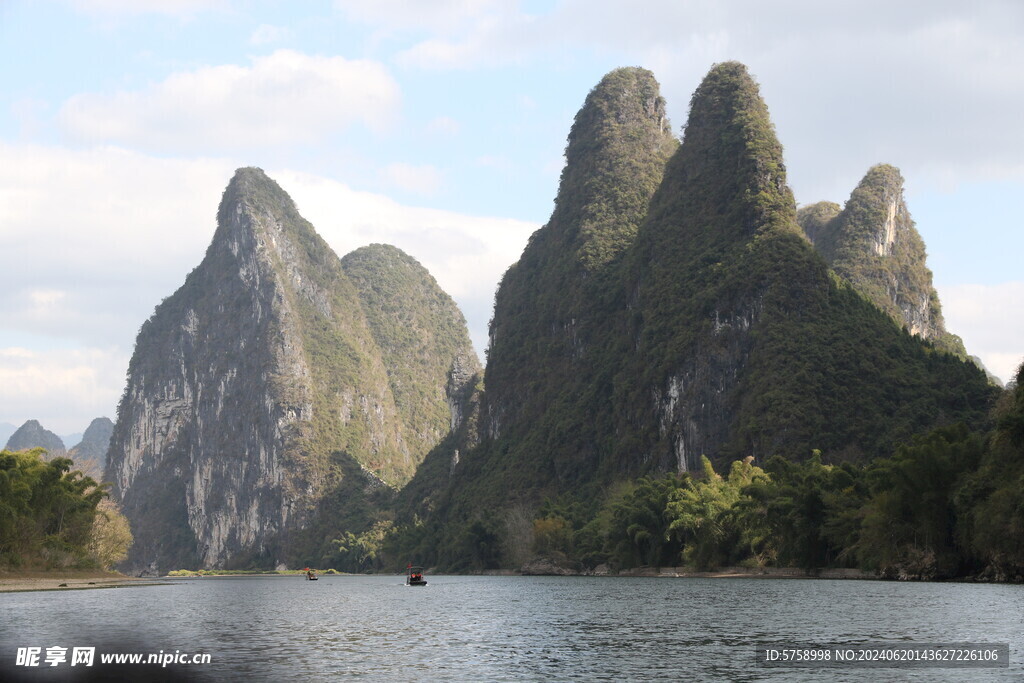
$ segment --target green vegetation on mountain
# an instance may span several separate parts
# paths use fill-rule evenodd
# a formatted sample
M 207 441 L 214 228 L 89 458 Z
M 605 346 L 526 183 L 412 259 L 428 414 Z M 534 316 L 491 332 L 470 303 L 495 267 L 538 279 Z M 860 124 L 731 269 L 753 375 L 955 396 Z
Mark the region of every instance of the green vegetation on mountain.
M 589 93 L 572 126 L 565 153 L 566 159 L 554 211 L 549 222 L 532 236 L 519 261 L 507 269 L 498 291 L 491 326 L 485 384 L 489 389 L 485 398 L 486 430 L 499 434 L 509 424 L 532 424 L 555 438 L 573 433 L 568 424 L 542 427 L 553 401 L 588 363 L 583 359 L 605 343 L 605 312 L 602 300 L 614 280 L 615 267 L 636 236 L 650 200 L 661 181 L 665 163 L 678 146 L 665 113 L 665 104 L 653 75 L 642 68 L 625 68 L 612 71 Z
M 537 554 L 557 561 L 558 565 L 581 570 L 605 564 L 613 569 L 641 566 L 685 566 L 705 570 L 724 566 L 826 568 L 858 568 L 895 579 L 944 579 L 965 576 L 1002 581 L 1024 582 L 1024 391 L 1024 366 L 1020 367 L 1016 389 L 1005 391 L 994 411 L 995 427 L 988 431 L 969 430 L 963 423 L 938 429 L 896 447 L 891 455 L 864 465 L 823 463 L 820 451 L 801 463 L 774 455 L 762 469 L 747 459 L 733 462 L 728 476 L 718 475 L 706 458 L 699 473 L 641 479 L 625 491 L 608 497 L 598 510 L 549 501 L 542 505 L 534 524 Z
M 355 250 L 341 259 L 342 268 L 356 287 L 372 334 L 382 354 L 395 402 L 411 448 L 410 460 L 415 467 L 430 448 L 439 442 L 451 429 L 451 412 L 448 405 L 446 391 L 449 381 L 455 382 L 457 391 L 482 369 L 469 340 L 464 316 L 450 296 L 441 289 L 427 270 L 414 259 L 391 245 L 375 244 Z M 403 479 L 411 478 L 411 469 Z
M 106 500 L 106 488 L 79 471 L 70 469 L 74 463 L 68 458 L 56 457 L 48 461 L 44 459 L 46 453 L 42 448 L 16 452 L 5 450 L 0 453 L 0 569 L 27 569 L 108 568 L 131 544 L 131 534 L 105 534 L 103 525 L 96 522 L 100 517 L 114 525 L 123 525 L 124 520 Z
M 935 428 L 960 422 L 983 429 L 995 394 L 979 370 L 917 338 L 830 269 L 804 236 L 786 179 L 782 150 L 756 84 L 741 64 L 717 64 L 694 93 L 682 143 L 666 164 L 646 211 L 622 210 L 621 224 L 640 223 L 608 261 L 581 260 L 578 240 L 587 234 L 578 188 L 606 188 L 615 178 L 594 173 L 585 156 L 569 153 L 552 220 L 532 237 L 519 262 L 506 273 L 497 295 L 481 410 L 481 443 L 455 461 L 430 455 L 411 484 L 419 496 L 400 496 L 400 518 L 414 520 L 415 533 L 397 523 L 394 545 L 422 562 L 460 570 L 510 565 L 529 553 L 556 547 L 581 562 L 652 563 L 674 555 L 704 566 L 737 556 L 739 546 L 753 556 L 805 563 L 825 561 L 805 523 L 792 516 L 795 547 L 768 547 L 778 529 L 744 527 L 732 511 L 743 488 L 765 483 L 773 455 L 797 466 L 819 449 L 826 468 L 855 468 L 892 455 L 897 444 Z M 605 85 L 646 72 L 615 71 L 589 95 L 570 136 L 569 149 L 594 149 L 603 138 L 587 141 L 590 130 L 608 131 L 630 142 L 662 129 L 649 117 L 615 114 L 632 100 Z M 642 146 L 654 177 L 668 144 Z M 823 231 L 840 215 L 830 206 L 813 214 Z M 670 502 L 677 513 L 674 528 L 660 513 Z M 604 116 L 633 126 L 593 127 Z M 665 489 L 659 482 L 664 473 L 681 473 Z M 713 479 L 711 467 L 731 472 L 724 480 Z M 688 478 L 704 470 L 707 484 Z M 605 142 L 603 149 L 630 149 Z
M 828 230 L 831 221 L 843 210 L 836 202 L 822 201 L 814 204 L 800 207 L 797 212 L 797 221 L 812 244 L 819 244 L 826 240 L 825 234 Z
M 947 342 L 922 245 L 902 200 L 902 179 L 893 167 L 874 167 L 844 207 L 824 202 L 796 211 L 779 142 L 757 85 L 742 64 L 715 64 L 694 94 L 682 143 L 672 136 L 656 80 L 643 68 L 613 70 L 589 93 L 571 129 L 555 210 L 505 275 L 496 296 L 484 382 L 459 310 L 420 264 L 394 247 L 371 244 L 339 260 L 277 185 L 257 169 L 240 169 L 224 194 L 215 235 L 205 259 L 141 330 L 112 443 L 108 473 L 136 533 L 133 567 L 220 567 L 333 566 L 348 572 L 398 569 L 411 562 L 458 572 L 519 566 L 535 558 L 574 570 L 642 565 L 861 567 L 904 578 L 979 574 L 1008 578 L 1020 575 L 1022 395 L 997 390 Z

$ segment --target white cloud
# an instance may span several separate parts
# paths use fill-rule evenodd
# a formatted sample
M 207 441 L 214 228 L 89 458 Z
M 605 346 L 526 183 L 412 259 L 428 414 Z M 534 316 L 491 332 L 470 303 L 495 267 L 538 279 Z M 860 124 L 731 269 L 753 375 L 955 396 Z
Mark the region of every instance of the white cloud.
M 498 65 L 522 63 L 536 58 L 551 48 L 543 44 L 548 37 L 558 45 L 561 37 L 553 35 L 552 26 L 535 23 L 533 18 L 511 10 L 509 5 L 503 5 L 476 19 L 465 31 L 452 35 L 453 31 L 446 31 L 442 36 L 428 38 L 400 51 L 395 57 L 395 62 L 404 67 L 432 70 L 469 70 Z
M 80 420 L 113 413 L 123 385 L 124 371 L 137 331 L 159 301 L 173 293 L 202 258 L 215 230 L 217 204 L 237 164 L 221 159 L 176 160 L 153 157 L 109 147 L 80 151 L 0 143 L 0 251 L 6 258 L 0 273 L 0 319 L 4 320 L 0 345 L 7 348 L 0 363 L 0 419 L 18 424 L 32 417 L 59 431 L 81 431 Z M 301 212 L 340 255 L 375 241 L 394 244 L 419 260 L 463 309 L 478 353 L 485 348 L 494 292 L 502 274 L 517 258 L 537 225 L 521 221 L 405 206 L 378 194 L 356 191 L 342 183 L 311 174 L 269 168 L 268 172 L 296 201 Z M 76 351 L 27 351 L 55 346 Z
M 896 3 L 873 0 L 852 4 L 792 0 L 782 6 L 749 0 L 736 2 L 644 3 L 638 7 L 606 0 L 569 0 L 550 18 L 568 42 L 592 46 L 606 54 L 619 52 L 652 69 L 661 82 L 674 124 L 684 125 L 688 99 L 712 63 L 732 59 L 744 62 L 759 81 L 786 153 L 789 178 L 800 201 L 843 200 L 871 165 L 881 162 L 893 163 L 917 183 L 954 185 L 967 179 L 1024 178 L 1024 138 L 1009 132 L 1019 130 L 1018 113 L 1024 106 L 1024 73 L 1016 66 L 1024 60 L 1024 44 L 1018 39 L 1024 5 L 1003 0 L 971 2 Z
M 350 19 L 371 25 L 386 26 L 392 31 L 426 30 L 444 34 L 459 33 L 473 29 L 476 25 L 508 7 L 508 0 L 376 0 L 370 3 L 363 0 L 336 0 L 335 5 Z
M 1024 308 L 1024 281 L 1013 281 L 994 285 L 969 284 L 938 287 L 947 329 L 962 337 L 969 354 L 979 356 L 988 369 L 1005 382 L 1011 379 L 1024 358 L 1024 316 L 1020 315 Z
M 228 4 L 227 0 L 70 0 L 70 4 L 81 12 L 96 14 L 149 14 L 180 15 L 190 16 L 204 10 L 217 9 L 223 9 Z
M 77 339 L 89 345 L 130 345 L 136 330 L 163 296 L 169 295 L 200 260 L 213 232 L 217 203 L 234 167 L 229 161 L 160 159 L 113 148 L 71 151 L 58 148 L 0 143 L 0 252 L 5 254 L 5 266 L 0 272 L 0 314 L 5 331 Z
M 760 83 L 786 151 L 790 181 L 800 202 L 844 199 L 870 166 L 882 162 L 895 164 L 918 183 L 953 189 L 963 181 L 1024 177 L 1024 137 L 1012 134 L 1019 129 L 1018 114 L 1024 107 L 1024 41 L 1019 40 L 1024 4 L 1012 0 L 940 1 L 923 4 L 868 0 L 856 3 L 823 3 L 816 0 L 790 0 L 784 3 L 654 0 L 626 3 L 615 0 L 564 0 L 549 11 L 531 15 L 517 3 L 420 3 L 401 1 L 367 3 L 339 2 L 348 14 L 386 31 L 399 27 L 417 40 L 393 56 L 402 67 L 442 70 L 476 70 L 511 64 L 570 64 L 574 54 L 589 53 L 601 60 L 650 67 L 662 84 L 673 122 L 684 125 L 690 96 L 713 62 L 735 59 L 746 63 Z
M 115 419 L 114 409 L 124 387 L 124 379 L 129 359 L 128 354 L 118 349 L 91 348 L 39 351 L 16 347 L 0 348 L 0 384 L 4 389 L 0 394 L 0 415 L 17 426 L 29 419 L 38 419 L 45 428 L 58 433 L 82 432 L 94 418 L 104 416 Z
M 400 162 L 388 165 L 382 172 L 383 177 L 389 184 L 402 190 L 425 196 L 433 196 L 442 185 L 442 176 L 440 171 L 432 165 L 416 165 Z
M 402 48 L 394 58 L 397 63 L 406 67 L 429 69 L 474 69 L 482 66 L 515 62 L 541 43 L 545 35 L 533 36 L 533 18 L 519 10 L 519 4 L 500 0 L 385 0 L 374 2 L 359 0 L 337 0 L 335 4 L 349 19 L 376 27 L 376 39 L 401 35 L 406 46 L 410 37 L 417 41 L 410 46 Z
M 252 58 L 252 66 L 223 65 L 202 67 L 192 71 L 176 73 L 141 90 L 112 93 L 85 93 L 73 96 L 64 103 L 58 117 L 63 128 L 73 139 L 92 143 L 103 142 L 132 145 L 145 150 L 208 153 L 212 150 L 250 150 L 282 145 L 311 143 L 358 123 L 379 132 L 393 121 L 400 99 L 399 87 L 383 65 L 374 61 L 312 56 L 289 50 L 278 50 L 268 56 Z
M 427 125 L 427 129 L 430 133 L 447 136 L 456 136 L 461 130 L 461 124 L 456 120 L 447 116 L 439 116 L 432 120 Z
M 254 30 L 249 39 L 249 43 L 256 46 L 282 42 L 292 37 L 292 33 L 289 28 L 266 24 L 262 24 Z

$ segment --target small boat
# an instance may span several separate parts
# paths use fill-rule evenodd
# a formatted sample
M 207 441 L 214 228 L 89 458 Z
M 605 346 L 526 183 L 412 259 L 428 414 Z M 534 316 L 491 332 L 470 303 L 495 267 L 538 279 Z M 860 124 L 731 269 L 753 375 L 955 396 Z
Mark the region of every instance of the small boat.
M 318 576 L 316 574 L 314 570 L 307 568 L 306 571 L 306 576 L 307 580 L 313 581 L 318 580 Z
M 409 565 L 407 569 L 406 585 L 413 586 L 427 586 L 427 581 L 423 576 L 423 568 L 421 567 Z

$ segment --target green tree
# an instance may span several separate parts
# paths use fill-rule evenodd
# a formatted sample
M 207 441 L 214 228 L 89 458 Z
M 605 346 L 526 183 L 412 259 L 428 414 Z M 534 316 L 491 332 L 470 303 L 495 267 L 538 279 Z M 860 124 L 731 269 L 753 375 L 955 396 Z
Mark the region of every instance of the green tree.
M 45 452 L 42 448 L 24 452 L 0 451 L 0 562 L 15 566 L 35 565 L 45 568 L 89 564 L 88 549 L 97 505 L 107 495 L 105 489 L 78 471 L 71 471 L 72 460 L 59 457 L 47 462 L 43 458 Z
M 865 472 L 872 492 L 867 505 L 857 552 L 862 566 L 879 569 L 884 574 L 925 578 L 952 577 L 960 572 L 964 550 L 955 542 L 956 510 L 954 498 L 965 477 L 978 468 L 984 451 L 984 440 L 961 424 L 936 430 L 927 435 L 915 437 L 911 443 L 899 446 L 892 457 L 878 460 Z
M 663 566 L 674 564 L 678 560 L 681 545 L 670 538 L 669 529 L 671 521 L 667 514 L 667 505 L 673 493 L 686 485 L 690 477 L 686 474 L 678 475 L 671 474 L 659 479 L 644 477 L 638 480 L 636 487 L 611 504 L 611 517 L 608 535 L 608 542 L 612 557 L 621 567 L 632 567 L 640 565 Z
M 769 553 L 779 565 L 812 569 L 852 562 L 845 543 L 855 541 L 861 525 L 860 509 L 865 495 L 859 468 L 849 464 L 840 466 L 822 464 L 820 451 L 814 451 L 808 461 L 797 463 L 775 455 L 765 466 L 770 478 L 754 482 L 744 490 L 748 497 L 746 519 L 757 517 L 764 526 L 763 537 L 768 539 Z
M 492 520 L 478 518 L 466 525 L 459 536 L 455 545 L 458 558 L 454 565 L 455 569 L 479 571 L 500 567 L 502 542 L 501 536 Z
M 348 531 L 332 542 L 337 548 L 337 552 L 329 561 L 343 571 L 358 573 L 377 571 L 384 566 L 384 553 L 389 537 L 395 533 L 394 523 L 389 520 L 380 520 L 372 525 L 369 529 L 359 534 Z
M 1024 581 L 1024 363 L 1017 372 L 1014 388 L 1006 392 L 995 411 L 996 427 L 978 471 L 966 478 L 957 495 L 960 516 L 958 534 L 961 543 L 969 546 L 977 559 L 984 575 L 993 579 Z
M 706 569 L 720 565 L 737 556 L 737 550 L 742 554 L 749 554 L 751 540 L 759 537 L 755 530 L 743 524 L 751 517 L 742 515 L 739 506 L 745 488 L 754 484 L 768 481 L 768 477 L 762 469 L 753 465 L 751 457 L 733 463 L 727 478 L 717 474 L 708 458 L 702 456 L 703 478 L 699 480 L 689 480 L 685 486 L 673 492 L 667 504 L 667 516 L 671 520 L 668 529 L 670 535 L 685 544 L 683 558 L 687 564 Z

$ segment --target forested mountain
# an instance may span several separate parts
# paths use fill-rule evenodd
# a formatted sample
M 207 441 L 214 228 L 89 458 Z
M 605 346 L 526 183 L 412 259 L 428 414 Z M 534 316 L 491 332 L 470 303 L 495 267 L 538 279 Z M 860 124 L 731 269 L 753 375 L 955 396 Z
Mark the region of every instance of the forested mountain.
M 800 462 L 820 448 L 830 460 L 862 462 L 889 454 L 896 443 L 941 424 L 983 422 L 995 394 L 978 369 L 921 341 L 834 273 L 804 237 L 787 182 L 781 147 L 756 84 L 741 63 L 716 64 L 694 93 L 683 140 L 674 154 L 653 76 L 637 68 L 612 72 L 589 95 L 570 133 L 558 199 L 551 220 L 532 237 L 519 262 L 507 271 L 496 297 L 481 416 L 481 443 L 451 467 L 423 467 L 404 503 L 426 518 L 417 552 L 445 566 L 484 566 L 513 561 L 528 536 L 521 518 L 532 519 L 543 500 L 567 499 L 594 506 L 618 484 L 642 475 L 701 469 L 702 455 L 718 465 L 751 456 L 758 463 L 776 454 Z
M 867 298 L 915 335 L 932 342 L 939 348 L 965 359 L 967 355 L 960 338 L 946 331 L 938 295 L 932 284 L 932 272 L 927 268 L 925 245 L 913 222 L 903 196 L 904 181 L 898 169 L 881 163 L 871 168 L 852 193 L 843 209 L 833 202 L 822 202 L 801 208 L 796 217 L 806 233 L 834 271 Z
M 407 481 L 428 450 L 449 431 L 451 416 L 477 368 L 462 316 L 421 265 L 395 249 L 375 245 L 352 255 L 344 265 L 297 210 L 290 197 L 258 168 L 239 169 L 223 194 L 214 237 L 201 264 L 189 274 L 182 288 L 161 303 L 139 333 L 109 452 L 107 474 L 136 538 L 128 563 L 132 569 L 165 570 L 184 567 L 218 567 L 248 563 L 264 566 L 299 563 L 320 551 L 348 526 L 367 526 L 395 488 Z
M 552 477 L 578 481 L 583 469 L 596 465 L 591 423 L 607 413 L 602 397 L 595 393 L 591 373 L 600 367 L 606 347 L 617 344 L 621 334 L 609 316 L 620 297 L 622 259 L 634 241 L 650 200 L 661 182 L 666 162 L 678 147 L 665 114 L 665 104 L 652 73 L 635 67 L 612 71 L 591 91 L 575 119 L 566 148 L 566 162 L 551 220 L 532 236 L 519 261 L 508 269 L 496 294 L 483 399 L 483 426 L 489 440 L 500 440 L 527 455 L 521 475 L 536 478 L 537 485 L 546 485 Z

